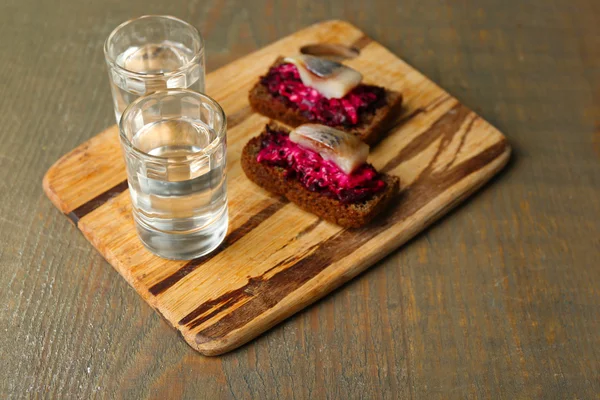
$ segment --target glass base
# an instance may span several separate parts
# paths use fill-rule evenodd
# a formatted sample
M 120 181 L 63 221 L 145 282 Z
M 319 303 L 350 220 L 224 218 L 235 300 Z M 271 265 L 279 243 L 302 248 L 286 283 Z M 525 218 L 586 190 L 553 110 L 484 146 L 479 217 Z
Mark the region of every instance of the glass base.
M 216 249 L 223 241 L 226 235 L 228 228 L 228 213 L 226 207 L 221 217 L 205 228 L 191 233 L 180 234 L 178 233 L 167 233 L 155 230 L 136 220 L 135 223 L 138 235 L 145 247 L 157 256 L 168 259 L 177 260 L 189 260 L 200 257 L 209 253 Z

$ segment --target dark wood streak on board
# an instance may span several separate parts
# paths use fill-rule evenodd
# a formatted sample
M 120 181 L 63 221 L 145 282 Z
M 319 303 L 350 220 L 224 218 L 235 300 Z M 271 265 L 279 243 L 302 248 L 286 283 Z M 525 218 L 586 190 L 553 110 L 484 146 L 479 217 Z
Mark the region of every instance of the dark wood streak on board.
M 263 277 L 270 273 L 279 269 L 283 266 L 288 264 L 292 264 L 296 261 L 305 257 L 311 253 L 317 248 L 319 247 L 319 244 L 315 244 L 300 252 L 292 255 L 280 261 L 270 268 L 264 271 L 261 275 Z
M 227 235 L 224 241 L 217 250 L 209 254 L 190 261 L 177 271 L 161 281 L 153 285 L 149 290 L 154 296 L 164 292 L 200 266 L 207 262 L 238 241 L 279 210 L 289 202 L 282 198 L 278 198 L 274 203 L 272 198 L 264 200 L 260 211 L 253 215 L 242 225 Z
M 282 250 L 288 246 L 295 241 L 301 238 L 314 230 L 322 221 L 321 219 L 317 219 L 317 220 L 305 228 L 301 231 L 291 240 L 287 242 L 274 251 L 274 253 L 276 253 Z
M 472 118 L 469 122 L 462 137 L 461 138 L 459 144 L 457 148 L 454 152 L 452 159 L 447 163 L 447 168 L 449 168 L 453 165 L 461 151 L 463 147 L 467 137 L 471 131 L 476 121 L 481 117 L 475 114 L 474 113 Z
M 372 39 L 366 35 L 363 35 L 358 39 L 351 44 L 350 47 L 352 47 L 356 48 L 360 50 L 364 48 L 370 43 L 372 42 Z
M 252 296 L 256 293 L 252 289 L 253 286 L 244 285 L 245 290 L 234 290 L 200 305 L 178 322 L 181 325 L 187 325 L 189 329 L 199 326 L 230 306 L 237 305 L 243 300 Z M 263 278 L 272 272 L 277 270 L 285 265 L 294 263 L 299 260 L 305 257 L 320 246 L 316 244 L 303 251 L 299 252 L 280 261 L 272 267 L 263 272 L 260 277 Z M 305 229 L 307 231 L 311 231 L 322 221 L 319 219 Z M 248 277 L 249 282 L 257 278 Z M 236 301 L 229 301 L 232 297 Z M 210 313 L 206 312 L 213 309 Z
M 426 111 L 431 111 L 437 108 L 446 102 L 450 100 L 452 100 L 456 101 L 457 100 L 450 95 L 446 93 L 444 93 L 441 95 L 432 102 L 426 106 Z
M 390 130 L 395 130 L 400 128 L 410 121 L 414 118 L 423 113 L 427 110 L 423 107 L 419 107 L 411 111 L 410 113 L 402 115 L 399 119 L 390 126 Z
M 210 313 L 204 316 L 205 319 L 209 319 L 214 315 L 223 310 L 229 305 L 232 305 L 249 296 L 249 292 L 246 291 L 246 285 L 238 289 L 228 292 L 226 296 L 221 296 L 215 299 L 205 302 L 178 322 L 181 325 L 186 325 L 215 307 L 218 307 Z
M 267 279 L 264 274 L 250 279 L 246 285 L 231 292 L 223 294 L 218 300 L 221 305 L 218 311 L 223 311 L 235 305 L 239 306 L 216 322 L 196 334 L 196 343 L 201 344 L 225 336 L 230 332 L 240 328 L 256 317 L 274 306 L 286 296 L 303 285 L 333 263 L 347 256 L 386 229 L 412 215 L 445 190 L 467 176 L 477 171 L 504 153 L 508 144 L 503 139 L 475 156 L 450 169 L 438 174 L 431 174 L 433 162 L 414 184 L 404 190 L 404 197 L 401 205 L 386 216 L 368 227 L 356 230 L 341 231 L 319 245 L 315 251 L 284 270 Z M 229 296 L 235 299 L 245 292 L 261 293 L 260 297 L 250 298 L 241 305 L 228 301 Z M 352 278 L 348 275 L 343 282 Z M 185 321 L 191 320 L 186 316 Z M 335 253 L 330 249 L 336 249 Z
M 392 123 L 390 127 L 390 131 L 394 131 L 401 128 L 403 126 L 419 115 L 423 113 L 432 111 L 444 103 L 448 100 L 452 99 L 451 95 L 444 94 L 435 100 L 430 104 L 424 107 L 419 107 L 415 109 L 408 113 L 403 113 L 396 121 Z
M 239 125 L 249 118 L 253 114 L 252 110 L 250 106 L 246 106 L 235 112 L 227 115 L 227 129 L 232 129 Z
M 92 199 L 88 201 L 74 210 L 66 214 L 71 221 L 77 225 L 78 221 L 86 215 L 93 211 L 105 203 L 112 198 L 116 197 L 119 194 L 126 190 L 128 187 L 127 181 L 123 181 L 118 184 Z
M 389 172 L 401 163 L 409 160 L 422 152 L 436 140 L 443 136 L 442 142 L 439 147 L 440 149 L 445 147 L 451 140 L 465 120 L 471 112 L 468 108 L 458 103 L 449 111 L 431 125 L 432 126 L 413 140 L 406 146 L 381 169 L 384 172 Z
M 295 238 L 296 240 L 300 238 L 313 231 L 322 221 L 321 219 L 317 219 L 317 220 L 305 228 L 297 234 Z
M 220 313 L 235 305 L 240 306 L 241 302 L 253 297 L 262 292 L 259 290 L 261 288 L 260 281 L 268 280 L 267 276 L 272 272 L 277 270 L 287 264 L 294 264 L 311 253 L 321 245 L 316 244 L 301 252 L 288 257 L 265 271 L 259 277 L 249 277 L 247 284 L 239 288 L 224 294 L 197 307 L 185 317 L 179 321 L 179 325 L 186 325 L 191 329 L 201 325 Z

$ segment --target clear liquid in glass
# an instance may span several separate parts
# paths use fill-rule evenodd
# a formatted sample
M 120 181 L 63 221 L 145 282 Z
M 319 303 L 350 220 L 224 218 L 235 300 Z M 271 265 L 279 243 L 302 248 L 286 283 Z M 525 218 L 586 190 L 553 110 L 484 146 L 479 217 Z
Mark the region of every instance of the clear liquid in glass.
M 205 88 L 203 62 L 192 62 L 195 53 L 183 44 L 170 41 L 163 42 L 130 47 L 117 56 L 115 61 L 117 65 L 129 71 L 147 75 L 143 80 L 139 78 L 108 69 L 112 76 L 110 80 L 115 109 L 116 120 L 119 121 L 122 113 L 127 106 L 137 98 L 143 95 L 152 93 L 158 90 L 177 88 L 186 88 L 203 93 Z M 177 73 L 171 73 L 180 69 Z
M 227 231 L 228 221 L 226 187 L 226 149 L 224 143 L 218 143 L 215 132 L 202 122 L 184 118 L 179 118 L 147 124 L 132 137 L 132 143 L 135 147 L 148 154 L 169 159 L 168 163 L 130 158 L 128 164 L 130 178 L 129 183 L 135 221 L 142 241 L 166 258 L 180 259 L 200 256 L 211 251 L 220 244 Z M 207 154 L 200 157 L 198 153 L 203 151 Z

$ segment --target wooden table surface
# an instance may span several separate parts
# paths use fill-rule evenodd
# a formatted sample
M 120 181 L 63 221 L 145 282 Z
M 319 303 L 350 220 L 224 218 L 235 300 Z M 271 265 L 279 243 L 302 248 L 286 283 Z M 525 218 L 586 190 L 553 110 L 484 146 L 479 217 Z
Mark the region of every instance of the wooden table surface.
M 4 0 L 0 6 L 0 71 L 2 124 L 0 138 L 0 398 L 150 398 L 231 399 L 308 398 L 415 398 L 592 399 L 600 397 L 600 3 L 596 0 L 490 0 L 317 1 L 151 0 L 65 1 Z M 155 314 L 44 196 L 41 185 L 43 173 L 58 157 L 114 122 L 102 47 L 105 38 L 118 23 L 140 14 L 172 14 L 196 24 L 205 36 L 209 71 L 314 22 L 332 18 L 347 19 L 420 70 L 506 133 L 515 154 L 507 169 L 480 193 L 401 249 L 331 295 L 238 350 L 218 358 L 201 357 Z

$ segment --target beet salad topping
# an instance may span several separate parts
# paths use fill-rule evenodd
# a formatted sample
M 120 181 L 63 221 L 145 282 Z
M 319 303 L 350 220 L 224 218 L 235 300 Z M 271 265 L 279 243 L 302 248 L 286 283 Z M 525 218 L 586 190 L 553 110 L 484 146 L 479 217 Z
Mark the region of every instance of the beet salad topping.
M 317 122 L 330 126 L 343 126 L 349 128 L 359 124 L 361 114 L 369 114 L 385 104 L 385 91 L 382 87 L 360 84 L 342 98 L 338 99 L 334 98 L 329 99 L 323 96 L 316 90 L 303 84 L 296 66 L 290 63 L 285 63 L 272 67 L 267 74 L 261 78 L 261 82 L 273 96 L 285 101 L 288 106 L 298 108 L 306 118 L 313 122 Z
M 306 189 L 316 192 L 321 192 L 344 203 L 356 203 L 367 200 L 377 193 L 385 189 L 386 184 L 372 166 L 365 163 L 350 174 L 346 174 L 333 163 L 324 159 L 316 152 L 306 149 L 291 141 L 288 134 L 272 130 L 267 126 L 267 135 L 261 143 L 261 149 L 257 157 L 257 161 L 284 168 L 288 178 L 297 178 Z

